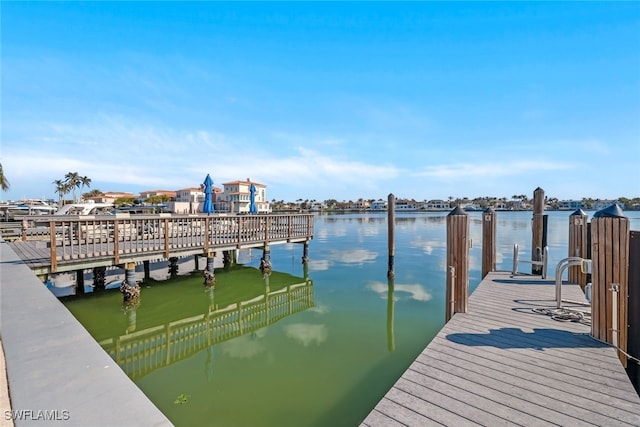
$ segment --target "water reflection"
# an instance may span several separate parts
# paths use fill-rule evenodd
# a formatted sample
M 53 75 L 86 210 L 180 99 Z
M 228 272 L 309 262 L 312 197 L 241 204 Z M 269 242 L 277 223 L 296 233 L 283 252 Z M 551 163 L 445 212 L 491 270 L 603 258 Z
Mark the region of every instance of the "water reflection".
M 126 313 L 128 322 L 127 328 L 122 335 L 99 341 L 105 350 L 132 379 L 137 379 L 153 371 L 180 361 L 206 349 L 205 371 L 210 379 L 216 344 L 231 340 L 224 347 L 224 352 L 235 358 L 251 358 L 264 350 L 257 339 L 266 332 L 264 328 L 284 318 L 314 307 L 314 296 L 313 283 L 308 277 L 308 269 L 305 267 L 305 277 L 302 282 L 271 290 L 269 275 L 262 275 L 264 292 L 256 297 L 255 293 L 242 291 L 243 286 L 234 286 L 231 291 L 235 296 L 233 300 L 229 300 L 229 292 L 225 296 L 223 306 L 217 302 L 218 292 L 215 288 L 205 289 L 201 296 L 206 302 L 207 309 L 204 313 L 166 322 L 156 322 L 150 326 L 147 318 L 144 329 L 137 330 L 137 324 L 141 322 L 140 313 L 134 308 L 127 309 Z M 288 326 L 288 335 L 306 346 L 314 343 L 318 344 L 327 339 L 327 331 L 324 325 L 295 324 Z M 249 285 L 245 289 L 252 290 Z
M 395 306 L 394 289 L 394 279 L 389 277 L 387 288 L 387 344 L 389 352 L 393 352 L 395 349 L 394 322 L 394 310 Z

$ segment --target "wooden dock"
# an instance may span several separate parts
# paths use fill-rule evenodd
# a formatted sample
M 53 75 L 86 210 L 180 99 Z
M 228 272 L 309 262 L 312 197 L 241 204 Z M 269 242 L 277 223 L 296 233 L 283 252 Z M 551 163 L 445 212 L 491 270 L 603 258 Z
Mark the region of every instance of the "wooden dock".
M 39 216 L 30 220 L 31 226 L 23 232 L 25 238 L 9 243 L 12 248 L 31 270 L 40 275 L 91 268 L 180 257 L 246 248 L 261 248 L 268 249 L 269 245 L 288 243 L 306 243 L 313 238 L 313 214 L 267 215 L 162 215 L 137 215 L 131 216 L 127 215 L 74 217 L 56 216 L 47 217 Z
M 590 337 L 590 326 L 584 323 L 554 320 L 548 315 L 533 310 L 555 309 L 555 282 L 532 276 L 516 276 L 503 272 L 489 273 L 470 297 L 467 313 L 456 313 L 362 422 L 361 426 L 419 426 L 442 425 L 451 426 L 506 425 L 541 426 L 640 426 L 640 398 L 634 389 L 614 349 Z M 563 298 L 584 302 L 584 296 L 578 285 L 563 284 Z M 583 306 L 573 305 L 574 309 L 585 310 Z

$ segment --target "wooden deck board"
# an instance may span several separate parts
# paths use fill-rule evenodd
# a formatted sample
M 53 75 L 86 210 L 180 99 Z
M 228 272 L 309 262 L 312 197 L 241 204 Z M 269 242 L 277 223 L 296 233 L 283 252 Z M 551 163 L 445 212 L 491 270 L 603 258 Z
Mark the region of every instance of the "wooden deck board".
M 592 338 L 589 324 L 556 321 L 549 316 L 533 312 L 533 308 L 555 308 L 555 287 L 552 281 L 526 276 L 512 276 L 508 273 L 490 273 L 470 297 L 468 313 L 456 313 L 406 371 L 362 424 L 368 426 L 390 425 L 383 420 L 393 419 L 405 425 L 413 425 L 407 414 L 414 413 L 444 425 L 505 425 L 640 426 L 640 398 L 633 388 L 613 348 Z M 577 285 L 563 284 L 563 299 L 584 300 L 582 292 Z M 583 306 L 572 305 L 575 309 L 586 310 Z

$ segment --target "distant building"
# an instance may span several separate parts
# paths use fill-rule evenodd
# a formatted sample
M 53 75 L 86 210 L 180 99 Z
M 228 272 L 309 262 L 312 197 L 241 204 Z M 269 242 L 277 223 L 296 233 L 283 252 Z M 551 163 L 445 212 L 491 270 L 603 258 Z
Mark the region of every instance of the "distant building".
M 248 213 L 250 206 L 250 187 L 252 183 L 256 189 L 255 196 L 255 202 L 258 213 L 269 213 L 271 210 L 266 194 L 266 185 L 252 181 L 248 179 L 243 181 L 240 180 L 223 183 L 223 191 L 218 197 L 217 205 L 220 211 L 235 213 Z
M 119 199 L 129 199 L 134 200 L 138 197 L 132 193 L 128 192 L 106 192 L 101 195 L 85 198 L 83 199 L 87 200 L 91 200 L 97 203 L 113 203 Z
M 398 211 L 414 211 L 418 210 L 418 205 L 416 204 L 418 203 L 413 200 L 403 199 L 398 199 L 395 203 L 395 210 Z
M 193 214 L 201 212 L 201 205 L 204 201 L 205 196 L 203 188 L 199 187 L 190 187 L 177 190 L 175 198 L 171 202 L 167 203 L 169 210 L 174 213 L 181 214 Z
M 370 210 L 377 211 L 383 211 L 388 209 L 388 202 L 384 200 L 376 200 L 378 201 L 373 201 L 370 206 Z
M 426 210 L 437 211 L 446 211 L 451 209 L 450 203 L 451 202 L 438 199 L 433 199 L 435 200 L 430 200 L 423 204 L 423 208 Z
M 146 191 L 140 192 L 140 199 L 144 201 L 146 199 L 157 196 L 165 196 L 169 198 L 169 200 L 173 200 L 177 197 L 177 192 L 175 191 L 163 190 L 148 190 L 150 191 Z
M 558 209 L 561 210 L 577 210 L 582 208 L 583 207 L 582 200 L 563 200 L 558 202 Z

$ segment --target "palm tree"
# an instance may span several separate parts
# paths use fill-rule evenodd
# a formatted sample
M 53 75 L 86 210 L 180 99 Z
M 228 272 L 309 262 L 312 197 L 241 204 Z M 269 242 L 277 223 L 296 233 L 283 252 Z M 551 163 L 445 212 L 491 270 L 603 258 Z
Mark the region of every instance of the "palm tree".
M 69 189 L 68 187 L 63 180 L 56 180 L 52 182 L 56 187 L 56 188 L 55 192 L 58 193 L 59 197 L 59 205 L 61 205 L 63 196 L 68 193 Z
M 84 187 L 85 186 L 87 186 L 89 188 L 91 184 L 91 179 L 85 176 L 81 177 L 80 177 L 81 193 L 82 195 L 82 191 Z
M 2 166 L 0 163 L 0 188 L 2 191 L 6 191 L 10 188 L 10 184 L 6 177 L 4 175 Z
M 79 172 L 68 172 L 65 176 L 65 183 L 71 190 L 73 194 L 73 198 L 74 204 L 76 201 L 76 194 L 75 190 L 80 187 L 82 183 L 81 178 L 78 173 Z

